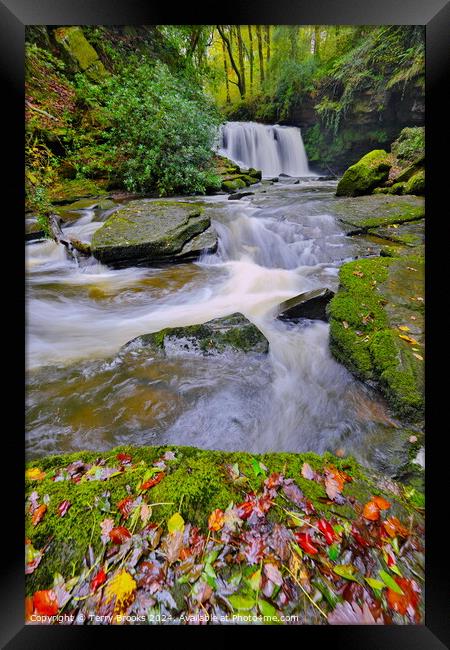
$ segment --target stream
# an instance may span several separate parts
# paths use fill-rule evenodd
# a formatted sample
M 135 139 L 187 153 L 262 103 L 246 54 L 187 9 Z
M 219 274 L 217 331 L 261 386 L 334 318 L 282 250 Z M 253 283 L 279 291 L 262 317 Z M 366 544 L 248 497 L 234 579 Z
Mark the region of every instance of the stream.
M 276 319 L 277 304 L 304 291 L 324 286 L 337 290 L 339 265 L 360 255 L 377 254 L 376 246 L 362 239 L 346 237 L 335 215 L 335 184 L 310 177 L 299 180 L 284 178 L 272 185 L 265 181 L 252 187 L 253 195 L 234 202 L 221 195 L 203 198 L 219 237 L 218 251 L 193 263 L 154 268 L 135 267 L 113 270 L 91 259 L 69 260 L 63 247 L 47 239 L 27 243 L 27 453 L 29 457 L 87 449 L 105 450 L 117 445 L 182 444 L 214 449 L 254 451 L 338 451 L 351 454 L 370 466 L 389 465 L 393 422 L 382 399 L 358 381 L 331 357 L 328 347 L 329 326 L 321 321 L 282 322 Z M 149 348 L 130 341 L 136 337 L 168 327 L 200 323 L 240 311 L 261 330 L 269 341 L 269 354 L 227 352 L 204 357 L 191 350 L 174 349 L 167 357 L 153 357 Z M 114 209 L 100 210 L 87 205 L 65 231 L 86 242 Z M 198 196 L 181 199 L 198 201 Z

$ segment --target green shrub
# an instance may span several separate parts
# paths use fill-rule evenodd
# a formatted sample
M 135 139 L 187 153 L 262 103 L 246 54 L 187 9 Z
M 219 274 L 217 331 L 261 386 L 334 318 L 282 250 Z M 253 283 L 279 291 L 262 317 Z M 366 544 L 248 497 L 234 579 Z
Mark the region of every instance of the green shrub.
M 165 65 L 159 62 L 153 65 L 142 59 L 122 69 L 121 73 L 110 77 L 105 83 L 104 88 L 106 99 L 104 103 L 113 124 L 108 136 L 118 160 L 123 161 L 119 171 L 128 190 L 146 192 L 155 190 L 162 196 L 177 193 L 203 193 L 212 182 L 211 176 L 212 148 L 220 119 L 214 108 L 197 84 L 184 76 L 175 77 Z

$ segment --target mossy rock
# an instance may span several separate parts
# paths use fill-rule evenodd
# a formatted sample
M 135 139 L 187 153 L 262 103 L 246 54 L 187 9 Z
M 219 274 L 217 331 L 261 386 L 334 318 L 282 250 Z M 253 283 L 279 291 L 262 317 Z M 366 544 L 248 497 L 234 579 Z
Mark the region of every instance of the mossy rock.
M 425 193 L 425 173 L 423 170 L 418 172 L 411 177 L 406 184 L 404 191 L 405 194 L 409 194 L 422 195 Z
M 100 181 L 94 181 L 90 179 L 82 178 L 78 179 L 70 179 L 64 180 L 62 179 L 50 187 L 47 191 L 48 196 L 51 202 L 57 204 L 63 204 L 72 203 L 80 199 L 88 197 L 97 197 L 102 195 L 106 195 L 105 183 Z
M 224 181 L 222 183 L 222 189 L 225 191 L 230 193 L 240 189 L 244 188 L 248 185 L 247 184 L 241 177 L 238 177 L 233 179 Z
M 387 180 L 391 166 L 391 162 L 389 154 L 383 150 L 374 150 L 364 156 L 356 163 L 348 168 L 339 182 L 336 191 L 336 196 L 358 196 L 371 193 L 375 187 L 379 186 Z
M 197 258 L 204 250 L 211 250 L 216 243 L 215 233 L 210 230 L 208 242 L 196 239 L 210 228 L 210 218 L 204 214 L 204 209 L 202 204 L 164 200 L 154 201 L 144 200 L 130 201 L 125 207 L 112 214 L 94 234 L 92 240 L 92 254 L 103 263 L 133 263 L 137 261 L 150 264 L 165 261 L 174 261 Z M 193 241 L 197 246 L 193 247 Z
M 425 154 L 425 127 L 405 127 L 400 133 L 397 139 L 391 144 L 391 152 L 400 160 L 413 162 L 423 158 Z
M 368 196 L 343 198 L 332 207 L 342 223 L 348 235 L 361 234 L 375 228 L 418 221 L 424 218 L 425 214 L 424 199 L 412 196 L 401 196 L 391 197 L 378 194 Z
M 340 268 L 340 288 L 328 306 L 330 321 L 330 348 L 334 356 L 359 378 L 381 389 L 395 413 L 406 420 L 421 421 L 423 417 L 424 400 L 422 355 L 416 352 L 422 344 L 423 334 L 420 329 L 408 336 L 417 321 L 416 311 L 423 303 L 419 293 L 423 293 L 423 259 L 419 256 L 407 256 L 400 258 L 380 256 L 372 259 L 363 259 L 345 264 Z M 417 282 L 417 286 L 412 285 L 413 280 Z
M 344 494 L 365 504 L 373 494 L 382 494 L 392 505 L 392 512 L 404 520 L 416 511 L 414 500 L 422 496 L 417 490 L 406 490 L 358 464 L 352 457 L 338 458 L 329 453 L 320 456 L 313 453 L 268 453 L 257 455 L 241 452 L 228 452 L 203 450 L 192 447 L 138 447 L 122 446 L 105 452 L 85 451 L 30 460 L 26 469 L 37 468 L 46 474 L 41 480 L 26 479 L 26 497 L 37 491 L 41 503 L 45 497 L 48 504 L 46 514 L 37 525 L 33 526 L 30 515 L 26 516 L 26 536 L 37 550 L 48 545 L 40 564 L 26 579 L 27 594 L 52 587 L 55 573 L 78 575 L 90 546 L 96 556 L 102 548 L 100 523 L 107 518 L 113 518 L 115 525 L 124 525 L 116 505 L 130 493 L 137 493 L 147 471 L 168 451 L 174 452 L 174 458 L 167 460 L 163 479 L 145 493 L 145 501 L 153 505 L 150 522 L 159 523 L 165 521 L 178 511 L 185 521 L 197 526 L 206 534 L 209 514 L 217 508 L 226 509 L 229 504 L 242 502 L 246 491 L 261 489 L 265 476 L 255 475 L 255 461 L 263 462 L 267 473 L 280 472 L 287 478 L 292 478 L 319 514 L 329 518 L 337 506 L 327 498 L 323 484 L 303 478 L 301 472 L 303 463 L 307 462 L 314 471 L 321 472 L 326 464 L 332 464 L 351 476 L 352 482 L 345 485 Z M 94 470 L 104 467 L 120 470 L 118 453 L 131 456 L 130 465 L 106 479 L 81 480 L 75 482 L 63 471 L 71 464 L 77 462 L 87 465 L 95 465 Z M 236 464 L 247 479 L 245 485 L 231 481 L 226 472 L 226 466 Z M 281 508 L 272 508 L 271 517 L 284 522 L 286 501 L 279 497 Z M 339 506 L 339 514 L 351 520 L 357 517 L 357 511 L 349 505 Z M 70 506 L 65 515 L 60 517 L 59 505 L 68 500 Z
M 175 349 L 179 350 L 187 350 L 204 354 L 220 353 L 227 349 L 244 352 L 267 353 L 269 345 L 267 340 L 257 327 L 251 323 L 242 315 L 237 313 L 226 317 L 214 319 L 203 324 L 173 328 L 167 328 L 158 332 L 138 337 L 124 346 L 149 345 L 156 351 L 168 354 Z
M 84 73 L 93 81 L 98 82 L 102 80 L 107 73 L 95 50 L 85 37 L 82 28 L 78 26 L 64 27 L 57 28 L 54 32 L 55 40 L 65 51 L 70 58 L 79 68 Z

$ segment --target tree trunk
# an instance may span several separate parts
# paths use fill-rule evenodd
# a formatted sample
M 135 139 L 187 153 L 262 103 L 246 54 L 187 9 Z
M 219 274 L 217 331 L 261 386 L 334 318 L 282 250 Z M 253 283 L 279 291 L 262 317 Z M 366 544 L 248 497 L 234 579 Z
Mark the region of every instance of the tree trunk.
M 315 57 L 319 58 L 320 52 L 320 26 L 315 25 L 314 30 L 314 49 L 313 53 Z
M 266 25 L 265 27 L 265 31 L 266 51 L 266 60 L 267 64 L 269 63 L 271 55 L 270 33 L 270 25 Z
M 222 39 L 226 46 L 232 67 L 235 73 L 237 78 L 237 82 L 230 81 L 236 85 L 237 85 L 240 93 L 241 99 L 245 97 L 245 86 L 244 88 L 240 72 L 233 55 L 231 43 L 231 31 L 228 37 L 223 26 L 217 24 L 217 28 Z
M 252 29 L 251 25 L 248 25 L 249 47 L 249 52 L 250 74 L 250 94 L 253 95 L 253 64 L 254 60 L 253 45 L 253 40 Z
M 241 30 L 240 25 L 236 25 L 236 30 L 238 46 L 238 53 L 239 65 L 242 83 L 243 95 L 244 97 L 246 94 L 246 87 L 245 72 L 243 52 L 243 44 Z
M 264 82 L 265 75 L 264 74 L 264 68 L 263 53 L 262 40 L 261 27 L 262 26 L 258 25 L 256 27 L 258 46 L 259 63 L 260 71 L 260 84 L 261 88 Z
M 226 57 L 226 53 L 225 44 L 222 38 L 222 44 L 223 60 L 225 77 L 226 91 L 226 103 L 231 105 L 230 91 L 228 75 L 228 66 Z

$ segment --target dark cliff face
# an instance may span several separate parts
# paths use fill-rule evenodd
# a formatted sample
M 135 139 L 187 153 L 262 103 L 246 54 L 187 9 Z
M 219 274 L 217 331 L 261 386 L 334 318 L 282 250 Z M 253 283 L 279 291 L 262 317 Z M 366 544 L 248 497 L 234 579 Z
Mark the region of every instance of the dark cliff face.
M 387 90 L 380 94 L 371 89 L 367 89 L 358 93 L 350 111 L 342 118 L 336 134 L 324 125 L 315 107 L 318 100 L 309 96 L 293 108 L 289 116 L 283 123 L 301 127 L 305 146 L 311 168 L 321 171 L 331 170 L 339 174 L 373 148 L 387 148 L 405 126 L 422 126 L 424 122 L 425 105 L 423 88 L 411 85 L 403 92 L 401 88 Z

